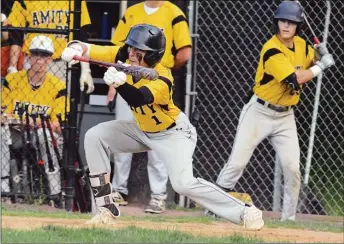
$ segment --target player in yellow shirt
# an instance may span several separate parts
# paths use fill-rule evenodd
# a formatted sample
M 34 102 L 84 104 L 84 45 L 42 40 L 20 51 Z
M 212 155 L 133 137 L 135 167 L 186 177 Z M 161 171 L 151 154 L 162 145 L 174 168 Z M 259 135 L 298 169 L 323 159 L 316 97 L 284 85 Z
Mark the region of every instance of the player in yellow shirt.
M 174 105 L 172 98 L 172 90 L 173 80 L 169 69 L 159 63 L 165 51 L 165 38 L 162 30 L 154 26 L 146 24 L 134 25 L 125 40 L 127 47 L 109 46 L 98 46 L 76 41 L 70 43 L 62 55 L 63 61 L 72 62 L 74 56 L 88 56 L 96 60 L 117 62 L 122 61 L 134 65 L 154 68 L 159 74 L 158 79 L 151 81 L 134 77 L 118 71 L 113 67 L 108 68 L 104 76 L 104 81 L 110 86 L 114 86 L 118 92 L 131 107 L 135 120 L 116 120 L 98 124 L 86 132 L 84 146 L 86 157 L 90 172 L 90 180 L 96 203 L 99 208 L 100 212 L 87 223 L 94 224 L 99 223 L 112 224 L 115 218 L 120 216 L 120 211 L 113 201 L 110 179 L 110 153 L 133 153 L 154 150 L 165 165 L 173 188 L 177 192 L 190 198 L 232 222 L 238 224 L 243 220 L 245 229 L 258 230 L 262 228 L 264 224 L 261 211 L 253 206 L 248 206 L 227 194 L 215 185 L 200 178 L 195 178 L 193 174 L 192 159 L 197 140 L 196 131 L 185 114 Z
M 191 46 L 192 44 L 187 20 L 183 11 L 174 4 L 169 1 L 143 1 L 128 8 L 116 27 L 112 40 L 113 44 L 122 46 L 125 39 L 129 32 L 131 27 L 137 24 L 151 24 L 164 30 L 166 41 L 166 49 L 164 54 L 160 63 L 174 71 L 172 74 L 175 79 L 175 90 L 178 91 L 174 93 L 175 102 L 180 103 L 179 97 L 183 97 L 182 91 L 184 82 L 178 78 L 178 72 L 183 71 L 179 69 L 191 58 Z M 167 186 L 168 178 L 164 164 L 157 156 L 153 150 L 148 152 L 148 161 L 147 168 L 151 194 L 151 199 L 149 203 L 145 208 L 145 212 L 156 213 L 161 213 L 165 210 L 167 195 Z M 114 173 L 116 177 L 113 177 L 113 188 L 116 192 L 115 197 L 116 202 L 122 205 L 127 205 L 126 197 L 128 194 L 127 184 L 131 167 L 132 153 L 114 155 Z M 116 119 L 130 119 L 132 114 L 127 104 L 121 96 L 117 93 L 115 111 Z M 114 99 L 115 89 L 110 86 L 108 96 L 110 101 Z
M 247 165 L 254 150 L 260 142 L 268 137 L 279 157 L 284 174 L 284 200 L 281 220 L 295 220 L 296 210 L 300 186 L 300 150 L 293 108 L 299 102 L 302 85 L 310 81 L 326 69 L 334 65 L 333 57 L 322 43 L 316 47 L 322 59 L 314 64 L 315 54 L 314 49 L 305 40 L 298 36 L 303 19 L 301 6 L 293 1 L 283 1 L 278 7 L 274 16 L 277 33 L 270 38 L 263 46 L 255 78 L 254 93 L 250 100 L 244 107 L 241 113 L 236 136 L 230 158 L 218 177 L 217 184 L 227 191 L 232 191 Z
M 52 63 L 52 56 L 54 52 L 53 44 L 51 40 L 45 36 L 36 36 L 32 41 L 29 48 L 30 54 L 28 58 L 31 66 L 30 70 L 23 70 L 16 73 L 8 74 L 3 81 L 2 88 L 2 106 L 6 108 L 4 112 L 9 117 L 18 118 L 19 108 L 22 104 L 28 105 L 28 111 L 29 115 L 34 114 L 44 114 L 50 116 L 52 130 L 55 138 L 59 137 L 61 131 L 56 114 L 60 114 L 64 119 L 67 92 L 65 83 L 47 71 L 49 63 Z M 51 142 L 51 136 L 47 128 L 46 133 L 49 143 L 50 151 L 52 157 L 54 168 L 53 172 L 49 171 L 47 154 L 41 120 L 38 119 L 37 122 L 40 148 L 35 150 L 40 150 L 42 155 L 49 184 L 50 195 L 58 196 L 61 192 L 61 180 L 59 164 Z M 1 151 L 2 155 L 3 169 L 7 169 L 2 171 L 2 174 L 9 174 L 9 162 L 8 145 L 3 141 Z M 16 147 L 23 147 L 20 140 L 20 132 L 17 130 L 11 130 L 12 139 Z M 62 142 L 60 137 L 57 141 L 61 151 Z M 34 125 L 31 118 L 30 123 L 31 127 Z M 37 140 L 33 134 L 31 138 Z M 2 133 L 10 133 L 3 130 Z
M 166 37 L 166 48 L 165 53 L 161 61 L 161 64 L 171 69 L 178 69 L 184 65 L 189 59 L 191 55 L 191 47 L 192 43 L 187 20 L 183 11 L 174 4 L 168 1 L 144 1 L 128 8 L 116 27 L 116 29 L 111 41 L 116 45 L 124 45 L 123 41 L 124 41 L 129 32 L 131 27 L 137 24 L 150 24 L 163 29 Z
M 74 10 L 74 1 L 47 1 L 25 0 L 23 1 L 15 1 L 8 17 L 8 22 L 12 27 L 17 27 L 41 28 L 62 30 L 68 28 L 67 18 L 70 16 L 70 28 L 73 28 L 74 15 L 68 12 Z M 55 51 L 52 57 L 54 61 L 53 63 L 49 65 L 49 71 L 60 79 L 65 80 L 66 78 L 66 66 L 63 61 L 60 60 L 62 51 L 67 44 L 68 36 L 60 34 L 44 34 L 53 41 Z M 15 40 L 11 47 L 10 54 L 10 63 L 8 69 L 8 73 L 12 73 L 17 72 L 17 64 L 21 48 L 27 56 L 29 53 L 29 45 L 34 37 L 42 34 L 32 33 L 27 33 L 24 38 L 24 40 Z M 80 87 L 83 91 L 85 82 L 88 86 L 88 93 L 90 93 L 94 90 L 93 80 L 90 74 L 90 69 L 89 64 L 85 63 L 81 66 Z M 82 1 L 81 6 L 81 39 L 85 39 L 85 34 L 87 26 L 91 23 L 86 3 L 86 1 Z M 24 65 L 25 70 L 31 68 L 26 57 L 26 61 Z M 72 32 L 68 38 L 73 39 Z

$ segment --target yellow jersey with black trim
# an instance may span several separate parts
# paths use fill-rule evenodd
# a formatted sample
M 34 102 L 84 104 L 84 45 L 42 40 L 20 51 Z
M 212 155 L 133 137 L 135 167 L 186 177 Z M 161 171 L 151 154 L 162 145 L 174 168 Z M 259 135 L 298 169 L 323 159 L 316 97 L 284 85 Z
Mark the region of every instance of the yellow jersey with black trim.
M 141 79 L 135 83 L 131 75 L 127 75 L 127 83 L 137 88 L 145 86 L 151 91 L 154 99 L 153 103 L 138 107 L 131 107 L 135 119 L 140 129 L 143 131 L 152 133 L 161 131 L 166 129 L 175 122 L 180 112 L 179 108 L 174 105 L 172 97 L 173 77 L 169 68 L 167 68 L 160 63 L 153 67 L 159 75 L 158 80 L 151 80 Z M 116 56 L 120 47 L 118 46 L 107 46 L 91 45 L 90 50 L 90 58 L 95 60 L 109 62 L 113 62 L 116 60 Z M 129 63 L 128 59 L 125 63 Z
M 16 27 L 45 28 L 61 30 L 68 29 L 68 24 L 67 19 L 70 15 L 70 29 L 73 29 L 73 23 L 74 19 L 70 12 L 70 11 L 74 11 L 74 1 L 49 1 L 26 0 L 24 1 L 15 1 L 8 19 L 9 24 Z M 24 53 L 28 54 L 30 44 L 33 38 L 38 35 L 47 35 L 53 42 L 55 51 L 53 55 L 53 59 L 60 58 L 63 50 L 66 46 L 68 38 L 67 35 L 57 34 L 50 34 L 28 33 L 27 32 L 22 49 Z M 81 26 L 87 25 L 91 23 L 89 13 L 87 8 L 86 1 L 82 1 L 81 6 Z M 73 37 L 72 32 L 69 37 L 72 41 Z
M 51 121 L 58 122 L 57 115 L 59 112 L 64 120 L 65 116 L 65 111 L 67 92 L 65 83 L 50 73 L 47 73 L 45 80 L 38 88 L 34 88 L 30 83 L 28 77 L 28 71 L 24 70 L 15 73 L 8 74 L 2 82 L 1 106 L 5 108 L 6 113 L 11 114 L 18 118 L 18 112 L 19 104 L 29 104 L 28 111 L 30 115 L 33 111 L 51 116 Z M 67 106 L 67 113 L 69 110 L 69 106 Z
M 164 55 L 161 61 L 161 64 L 169 68 L 174 67 L 174 56 L 178 50 L 184 47 L 191 47 L 192 43 L 187 20 L 184 13 L 179 7 L 168 1 L 164 1 L 161 7 L 155 12 L 151 14 L 147 14 L 144 8 L 144 2 L 136 4 L 128 8 L 116 27 L 116 29 L 111 41 L 116 45 L 124 45 L 123 41 L 126 39 L 131 27 L 138 24 L 149 24 L 157 27 L 163 29 L 166 39 L 166 47 Z
M 255 94 L 260 98 L 274 105 L 287 106 L 295 105 L 299 102 L 300 94 L 291 95 L 291 90 L 289 89 L 284 81 L 286 78 L 297 70 L 306 70 L 312 65 L 315 53 L 311 45 L 309 44 L 303 39 L 297 36 L 294 37 L 294 45 L 292 49 L 288 48 L 280 41 L 276 35 L 275 35 L 266 42 L 262 49 L 258 66 L 255 78 L 255 85 L 253 89 Z

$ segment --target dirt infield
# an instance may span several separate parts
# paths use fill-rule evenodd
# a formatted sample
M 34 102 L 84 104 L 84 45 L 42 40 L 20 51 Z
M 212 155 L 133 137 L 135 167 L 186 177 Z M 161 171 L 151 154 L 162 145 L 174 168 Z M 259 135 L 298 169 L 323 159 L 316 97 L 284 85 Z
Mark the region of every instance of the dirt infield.
M 246 231 L 241 227 L 228 223 L 222 223 L 214 222 L 210 224 L 196 223 L 167 223 L 143 221 L 127 221 L 119 220 L 116 224 L 109 226 L 105 226 L 108 228 L 124 228 L 130 226 L 135 226 L 138 228 L 142 228 L 160 230 L 177 230 L 191 233 L 196 236 L 226 236 L 237 233 L 246 236 L 261 238 L 267 241 L 297 242 L 302 243 L 310 242 L 343 243 L 343 233 L 336 233 L 322 232 L 307 230 L 290 229 L 282 228 L 264 228 L 260 231 Z M 83 223 L 87 220 L 81 219 L 66 219 L 46 218 L 28 217 L 6 216 L 2 216 L 2 228 L 31 229 L 49 225 L 53 225 L 74 228 L 89 227 Z

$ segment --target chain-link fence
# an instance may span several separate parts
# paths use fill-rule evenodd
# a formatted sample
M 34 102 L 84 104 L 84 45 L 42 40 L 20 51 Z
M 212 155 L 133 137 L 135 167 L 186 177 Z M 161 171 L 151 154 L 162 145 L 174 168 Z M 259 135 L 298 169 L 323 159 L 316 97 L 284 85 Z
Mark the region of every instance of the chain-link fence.
M 196 175 L 215 182 L 220 171 L 229 158 L 234 140 L 240 112 L 244 105 L 247 94 L 254 84 L 254 78 L 262 46 L 274 33 L 272 21 L 274 12 L 281 1 L 270 1 L 198 1 L 198 13 L 196 17 L 198 25 L 197 33 L 200 37 L 197 41 L 196 60 L 196 88 L 198 95 L 195 104 L 202 114 L 198 130 L 199 139 L 195 154 L 194 167 Z M 321 94 L 319 111 L 315 135 L 309 186 L 311 190 L 302 201 L 306 204 L 298 211 L 304 213 L 338 215 L 344 215 L 343 209 L 344 201 L 343 197 L 344 183 L 343 169 L 344 151 L 344 111 L 344 86 L 342 75 L 344 71 L 342 42 L 343 38 L 342 29 L 344 6 L 343 1 L 332 1 L 332 11 L 328 47 L 336 61 L 336 66 L 325 72 Z M 275 152 L 267 139 L 259 145 L 243 175 L 236 186 L 236 190 L 250 193 L 257 207 L 270 211 L 277 209 L 273 205 L 275 165 L 276 160 Z M 314 103 L 316 86 L 316 79 L 304 87 L 300 102 L 295 109 L 301 152 L 301 174 L 304 175 Z M 316 34 L 321 38 L 324 26 L 326 7 L 325 0 L 319 1 L 301 1 Z M 312 35 L 305 24 L 301 35 L 311 42 Z
M 63 157 L 65 153 L 64 146 L 67 141 L 66 135 L 60 126 L 65 124 L 70 102 L 68 98 L 69 90 L 66 63 L 61 60 L 61 54 L 67 43 L 68 39 L 72 39 L 70 32 L 73 26 L 73 19 L 74 1 L 4 1 L 1 6 L 2 14 L 2 45 L 1 64 L 2 69 L 1 104 L 2 108 L 1 121 L 1 192 L 3 197 L 10 197 L 13 202 L 30 202 L 35 201 L 52 203 L 58 207 L 63 207 L 63 193 L 66 183 Z M 81 6 L 81 23 L 87 25 L 90 21 L 85 1 Z

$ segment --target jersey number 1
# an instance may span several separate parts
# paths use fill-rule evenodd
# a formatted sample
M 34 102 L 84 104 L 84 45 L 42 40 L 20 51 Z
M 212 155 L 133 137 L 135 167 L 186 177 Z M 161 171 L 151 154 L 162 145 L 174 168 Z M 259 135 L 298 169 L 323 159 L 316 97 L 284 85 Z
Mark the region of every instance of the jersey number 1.
M 156 125 L 158 125 L 162 123 L 155 115 L 151 117 L 156 123 Z

